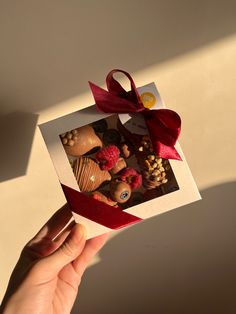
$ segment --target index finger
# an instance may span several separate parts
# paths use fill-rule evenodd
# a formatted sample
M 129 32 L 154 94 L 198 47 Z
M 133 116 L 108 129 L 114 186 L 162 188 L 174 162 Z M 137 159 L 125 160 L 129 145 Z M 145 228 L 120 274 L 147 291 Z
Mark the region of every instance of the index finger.
M 30 240 L 28 244 L 30 245 L 34 243 L 38 242 L 42 240 L 47 240 L 52 241 L 61 231 L 67 224 L 70 220 L 72 217 L 72 213 L 68 205 L 69 204 L 66 204 L 63 206 L 57 211 L 55 213 L 45 224 L 34 237 Z

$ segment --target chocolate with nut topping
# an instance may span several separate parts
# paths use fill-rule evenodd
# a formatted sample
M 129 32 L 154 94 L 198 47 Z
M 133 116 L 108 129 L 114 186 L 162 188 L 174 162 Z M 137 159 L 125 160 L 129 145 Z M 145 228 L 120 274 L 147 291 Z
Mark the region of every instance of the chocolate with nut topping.
M 60 137 L 65 150 L 68 155 L 77 157 L 83 155 L 87 153 L 95 148 L 101 148 L 103 145 L 100 139 L 96 134 L 91 126 L 87 125 L 78 128 L 70 131 L 64 134 L 61 134 Z
M 133 134 L 123 126 L 119 119 L 117 126 L 120 132 L 123 134 L 126 139 L 132 143 L 135 149 L 134 153 L 137 159 L 139 166 L 140 166 L 143 179 L 143 186 L 147 189 L 152 189 L 157 187 L 168 182 L 167 174 L 166 172 L 170 167 L 168 160 L 160 158 L 155 154 L 151 140 L 149 135 L 143 135 Z

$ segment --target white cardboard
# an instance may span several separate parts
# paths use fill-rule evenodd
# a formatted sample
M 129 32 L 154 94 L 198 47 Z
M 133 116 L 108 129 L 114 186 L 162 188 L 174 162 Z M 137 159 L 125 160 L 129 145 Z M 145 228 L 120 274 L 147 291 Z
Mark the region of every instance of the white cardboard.
M 59 135 L 68 131 L 104 118 L 110 116 L 110 114 L 97 113 L 95 105 L 86 108 L 43 124 L 39 125 L 41 131 L 49 152 L 59 179 L 61 183 L 79 191 L 78 185 L 73 173 L 66 154 L 60 139 Z M 144 219 L 157 215 L 192 202 L 201 199 L 198 189 L 195 183 L 179 143 L 175 146 L 183 161 L 169 160 L 173 171 L 179 186 L 179 190 L 167 194 L 127 209 L 124 211 Z M 73 213 L 76 221 L 86 225 L 88 239 L 90 238 L 111 230 L 110 229 L 79 215 Z M 156 109 L 165 107 L 158 91 L 154 83 L 151 83 L 137 89 L 140 95 L 147 92 L 151 93 L 155 96 L 156 101 L 152 109 Z M 130 119 L 130 115 L 126 114 L 118 115 L 124 123 Z

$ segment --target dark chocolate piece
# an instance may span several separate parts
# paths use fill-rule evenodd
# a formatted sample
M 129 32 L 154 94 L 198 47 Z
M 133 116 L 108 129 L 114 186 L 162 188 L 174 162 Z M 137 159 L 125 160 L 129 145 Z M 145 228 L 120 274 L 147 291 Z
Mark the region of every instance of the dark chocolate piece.
M 101 120 L 96 121 L 92 123 L 92 127 L 93 127 L 96 133 L 103 133 L 107 130 L 108 126 L 107 121 L 105 119 L 101 119 Z
M 121 136 L 117 130 L 115 129 L 108 129 L 108 131 L 107 129 L 103 135 L 103 141 L 105 145 L 111 145 L 109 144 L 119 145 L 119 144 L 121 140 Z

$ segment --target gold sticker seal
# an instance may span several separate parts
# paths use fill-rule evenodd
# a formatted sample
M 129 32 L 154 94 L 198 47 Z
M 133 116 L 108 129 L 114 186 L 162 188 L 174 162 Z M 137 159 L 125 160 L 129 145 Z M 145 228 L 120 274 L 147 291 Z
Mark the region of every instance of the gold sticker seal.
M 140 97 L 144 106 L 144 107 L 149 109 L 153 107 L 155 105 L 156 101 L 156 97 L 150 92 L 145 92 L 143 93 L 142 93 Z

